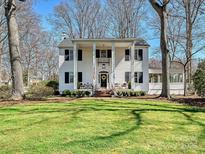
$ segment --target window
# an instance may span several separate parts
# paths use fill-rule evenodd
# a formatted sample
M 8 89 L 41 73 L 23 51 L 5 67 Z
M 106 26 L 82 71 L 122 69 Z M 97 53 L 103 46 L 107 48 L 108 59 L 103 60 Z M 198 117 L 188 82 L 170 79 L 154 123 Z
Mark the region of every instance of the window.
M 82 61 L 82 50 L 80 48 L 78 51 L 78 61 Z
M 183 82 L 183 74 L 181 73 L 172 73 L 174 74 L 170 74 L 170 82 L 172 83 Z
M 107 58 L 107 54 L 106 50 L 101 50 L 100 55 L 101 58 Z
M 73 50 L 65 50 L 65 61 L 69 61 L 73 60 Z
M 125 82 L 129 83 L 127 82 L 131 81 L 131 72 L 125 72 Z
M 74 77 L 73 76 L 73 72 L 65 72 L 65 83 L 69 84 L 67 83 L 73 83 Z
M 157 74 L 151 73 L 149 75 L 149 83 L 160 83 L 161 81 L 161 74 Z
M 143 59 L 143 49 L 136 49 L 135 52 L 135 60 L 142 61 Z
M 82 83 L 82 72 L 78 72 L 78 82 Z
M 125 51 L 125 61 L 129 61 L 130 59 L 130 51 L 131 50 L 127 49 Z
M 134 79 L 135 83 L 143 83 L 143 72 L 135 72 L 134 75 Z

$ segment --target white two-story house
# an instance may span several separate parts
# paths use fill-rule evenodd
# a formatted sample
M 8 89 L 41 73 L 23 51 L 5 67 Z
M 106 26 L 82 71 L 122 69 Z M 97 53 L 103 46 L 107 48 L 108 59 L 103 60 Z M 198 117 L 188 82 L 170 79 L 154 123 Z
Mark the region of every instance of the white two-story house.
M 74 90 L 79 88 L 83 88 L 87 89 L 92 87 L 95 90 L 107 89 L 124 88 L 128 88 L 128 82 L 131 82 L 131 88 L 134 90 L 140 90 L 148 92 L 149 88 L 148 60 L 148 50 L 149 46 L 144 40 L 140 39 L 130 38 L 125 39 L 64 39 L 59 45 L 59 88 L 60 92 L 67 90 Z
M 64 39 L 59 45 L 59 91 L 62 92 L 65 90 L 88 89 L 96 90 L 113 89 L 128 89 L 131 82 L 131 89 L 139 91 L 144 91 L 149 94 L 160 94 L 162 86 L 161 79 L 162 77 L 161 72 L 161 64 L 159 61 L 157 65 L 151 61 L 150 64 L 148 58 L 148 52 L 149 46 L 145 41 L 141 39 L 131 38 L 125 39 Z M 182 66 L 176 63 L 172 63 L 170 67 L 170 90 L 171 94 L 183 94 L 183 88 L 184 90 L 183 81 L 184 75 Z

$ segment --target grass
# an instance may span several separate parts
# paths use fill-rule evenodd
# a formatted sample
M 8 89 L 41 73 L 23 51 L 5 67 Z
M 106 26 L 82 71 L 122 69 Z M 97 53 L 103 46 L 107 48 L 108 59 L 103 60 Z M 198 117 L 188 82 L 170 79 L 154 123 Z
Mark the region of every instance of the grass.
M 162 153 L 205 153 L 205 110 L 194 107 L 190 107 L 172 103 L 152 101 L 124 99 L 109 99 L 87 100 L 83 99 L 65 103 L 49 103 L 27 104 L 22 104 L 10 106 L 0 106 L 0 153 L 63 153 L 88 154 L 92 153 L 103 154 L 116 154 L 153 153 L 159 154 Z

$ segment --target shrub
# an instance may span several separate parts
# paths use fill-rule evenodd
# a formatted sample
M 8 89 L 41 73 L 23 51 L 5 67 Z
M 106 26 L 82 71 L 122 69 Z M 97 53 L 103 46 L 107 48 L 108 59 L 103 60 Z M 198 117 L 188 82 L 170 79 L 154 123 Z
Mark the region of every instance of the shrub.
M 11 87 L 7 85 L 4 85 L 0 87 L 0 99 L 7 99 L 11 97 Z
M 46 86 L 46 84 L 44 83 L 38 83 L 38 84 L 30 86 L 30 88 L 28 90 L 27 96 L 33 98 L 40 98 L 50 96 L 54 94 L 54 92 L 53 88 Z
M 80 98 L 78 97 L 84 97 L 85 93 L 84 95 L 84 91 L 78 91 L 80 90 L 76 91 L 76 97 Z
M 56 93 L 56 95 L 60 93 L 58 92 L 59 82 L 58 81 L 50 80 L 52 81 L 48 81 L 46 84 L 47 87 L 49 87 L 53 88 L 54 92 L 54 96 Z
M 76 91 L 71 91 L 71 95 L 69 96 L 73 97 L 76 97 Z
M 121 96 L 122 93 L 119 91 L 116 92 L 117 96 Z
M 91 92 L 90 94 L 90 91 L 85 91 L 85 95 L 88 96 L 90 96 Z
M 131 89 L 131 81 L 129 81 L 128 84 L 128 89 Z
M 71 91 L 69 90 L 64 90 L 63 92 L 63 96 L 71 96 Z
M 136 96 L 136 93 L 134 91 L 130 91 L 130 96 Z
M 205 97 L 205 60 L 200 63 L 199 64 L 197 69 L 193 77 L 194 85 L 194 86 L 196 90 L 198 95 L 204 97 Z

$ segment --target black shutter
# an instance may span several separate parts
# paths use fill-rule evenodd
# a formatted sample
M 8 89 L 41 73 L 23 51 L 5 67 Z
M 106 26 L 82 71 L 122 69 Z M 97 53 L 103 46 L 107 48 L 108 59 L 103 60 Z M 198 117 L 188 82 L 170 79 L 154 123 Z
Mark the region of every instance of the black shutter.
M 96 51 L 96 58 L 100 58 L 100 50 L 98 48 Z
M 143 83 L 143 72 L 139 72 L 139 83 Z
M 65 50 L 65 61 L 69 61 L 69 50 Z
M 80 48 L 78 51 L 78 61 L 82 61 L 82 50 Z
M 134 55 L 135 60 L 138 60 L 138 50 L 135 50 Z
M 82 82 L 82 72 L 78 72 L 78 82 Z
M 138 54 L 138 60 L 143 60 L 143 49 L 139 49 Z
M 65 83 L 69 83 L 69 72 L 65 72 Z
M 130 50 L 128 49 L 125 50 L 125 55 L 130 55 Z
M 107 50 L 107 58 L 111 58 L 112 56 L 112 51 L 111 50 Z

